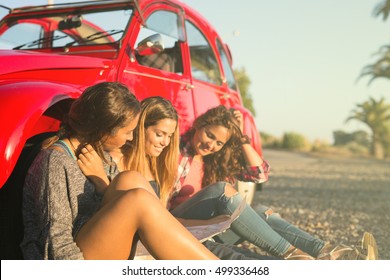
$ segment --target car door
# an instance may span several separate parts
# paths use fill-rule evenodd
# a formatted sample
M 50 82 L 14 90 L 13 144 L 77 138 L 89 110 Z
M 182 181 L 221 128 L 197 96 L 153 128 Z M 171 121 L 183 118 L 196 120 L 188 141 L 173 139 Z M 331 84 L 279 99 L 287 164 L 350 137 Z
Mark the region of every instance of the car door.
M 185 57 L 185 42 L 183 16 L 183 12 L 180 7 L 172 6 L 168 3 L 160 3 L 148 5 L 142 13 L 142 16 L 134 17 L 130 27 L 132 33 L 126 51 L 128 58 L 122 60 L 121 72 L 119 80 L 129 86 L 130 90 L 134 92 L 141 100 L 150 96 L 161 96 L 170 100 L 180 115 L 180 131 L 184 132 L 192 123 L 194 119 L 194 107 L 192 95 L 190 75 Z M 143 18 L 145 23 L 143 26 L 138 18 Z
M 190 67 L 193 89 L 193 93 L 195 116 L 196 117 L 203 113 L 210 108 L 221 104 L 231 106 L 234 102 L 231 100 L 232 96 L 228 90 L 221 66 L 221 61 L 215 44 L 215 40 L 217 36 L 215 32 L 210 28 L 200 19 L 186 15 L 185 25 L 186 29 L 187 42 L 190 58 Z M 235 102 L 240 102 L 239 98 Z
M 190 59 L 190 67 L 193 90 L 193 94 L 195 118 L 210 108 L 221 104 L 226 106 L 235 108 L 241 111 L 245 120 L 244 133 L 248 135 L 252 140 L 251 142 L 254 148 L 262 155 L 260 138 L 252 115 L 243 105 L 237 84 L 232 70 L 230 53 L 227 48 L 222 42 L 216 32 L 200 19 L 186 15 L 185 25 L 186 29 L 187 44 L 189 49 Z

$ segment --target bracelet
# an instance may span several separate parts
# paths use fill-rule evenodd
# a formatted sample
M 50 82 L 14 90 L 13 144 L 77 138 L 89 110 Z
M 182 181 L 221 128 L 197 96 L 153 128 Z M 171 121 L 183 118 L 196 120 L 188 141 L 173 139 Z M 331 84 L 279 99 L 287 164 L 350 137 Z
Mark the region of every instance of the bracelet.
M 247 136 L 249 135 L 243 135 L 240 140 L 241 140 L 241 144 L 249 144 L 251 143 L 251 139 Z

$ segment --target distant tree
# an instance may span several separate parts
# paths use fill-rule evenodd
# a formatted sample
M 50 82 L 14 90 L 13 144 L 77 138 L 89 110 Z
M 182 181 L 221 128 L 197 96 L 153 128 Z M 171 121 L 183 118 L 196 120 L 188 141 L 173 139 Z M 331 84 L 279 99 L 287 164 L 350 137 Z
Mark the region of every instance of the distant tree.
M 377 53 L 373 54 L 379 58 L 372 64 L 368 65 L 364 67 L 359 77 L 360 78 L 366 76 L 372 76 L 368 83 L 369 84 L 378 78 L 383 78 L 390 79 L 390 45 L 385 45 L 380 47 Z M 373 13 L 375 17 L 381 16 L 384 21 L 387 21 L 390 11 L 390 0 L 383 0 L 375 7 Z
M 363 146 L 369 148 L 370 144 L 369 134 L 365 131 L 361 130 L 355 131 L 351 133 L 347 133 L 347 132 L 340 130 L 338 130 L 333 132 L 334 142 L 334 146 L 343 146 L 353 142 Z
M 384 21 L 387 20 L 388 17 L 390 12 L 390 0 L 384 0 L 380 2 L 382 3 L 377 4 L 377 5 L 374 10 L 373 14 L 375 15 L 373 16 L 379 17 L 377 16 L 382 16 Z
M 384 45 L 386 46 L 382 46 L 379 50 L 375 55 L 375 56 L 380 57 L 372 64 L 368 65 L 364 67 L 361 73 L 359 78 L 365 76 L 369 76 L 371 77 L 368 83 L 369 84 L 375 80 L 375 79 L 382 78 L 390 79 L 390 45 Z
M 253 102 L 249 89 L 251 82 L 250 78 L 248 76 L 244 67 L 241 68 L 235 69 L 234 70 L 234 74 L 237 81 L 238 85 L 241 95 L 244 107 L 248 109 L 255 117 L 256 113 L 256 112 L 253 105 Z
M 351 120 L 357 120 L 362 122 L 366 124 L 370 129 L 372 133 L 372 154 L 377 158 L 384 158 L 385 154 L 385 150 L 390 141 L 389 142 L 390 132 L 389 126 L 390 116 L 390 105 L 386 104 L 384 98 L 382 98 L 378 101 L 371 97 L 369 100 L 362 103 L 356 105 L 356 108 L 352 110 L 351 114 L 346 120 L 347 123 Z

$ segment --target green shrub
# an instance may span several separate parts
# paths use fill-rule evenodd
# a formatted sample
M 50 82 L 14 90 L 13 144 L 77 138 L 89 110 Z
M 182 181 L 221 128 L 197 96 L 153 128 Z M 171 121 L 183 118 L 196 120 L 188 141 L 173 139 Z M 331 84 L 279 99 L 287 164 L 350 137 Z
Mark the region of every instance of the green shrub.
M 326 151 L 327 149 L 330 145 L 327 141 L 321 140 L 316 139 L 313 143 L 311 149 L 312 152 L 319 152 Z
M 345 147 L 355 155 L 364 156 L 368 156 L 370 153 L 369 148 L 366 146 L 362 145 L 359 143 L 352 141 L 345 145 Z
M 272 135 L 265 132 L 261 132 L 260 134 L 262 143 L 262 147 L 267 148 L 281 148 L 281 143 L 280 139 Z
M 293 132 L 287 132 L 283 134 L 282 144 L 282 148 L 291 150 L 306 151 L 310 150 L 310 145 L 306 139 L 305 137 L 300 134 Z

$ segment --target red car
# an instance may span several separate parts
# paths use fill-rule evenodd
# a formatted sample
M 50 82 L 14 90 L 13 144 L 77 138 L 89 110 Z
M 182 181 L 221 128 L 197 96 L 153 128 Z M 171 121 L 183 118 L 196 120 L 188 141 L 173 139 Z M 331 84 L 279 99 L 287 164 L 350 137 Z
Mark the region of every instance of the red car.
M 201 15 L 181 2 L 174 0 L 116 0 L 112 1 L 98 1 L 27 7 L 13 9 L 0 21 L 0 120 L 1 124 L 0 153 L 1 253 L 1 258 L 19 258 L 3 248 L 12 234 L 15 241 L 21 238 L 12 233 L 20 225 L 19 211 L 24 174 L 34 155 L 37 144 L 50 133 L 56 131 L 72 100 L 78 97 L 86 87 L 101 81 L 118 81 L 127 85 L 141 100 L 145 97 L 159 95 L 171 100 L 181 116 L 180 128 L 183 133 L 198 115 L 210 108 L 221 104 L 241 110 L 245 118 L 245 132 L 251 137 L 253 145 L 261 155 L 260 137 L 252 116 L 243 106 L 238 87 L 233 74 L 231 53 L 217 33 Z

